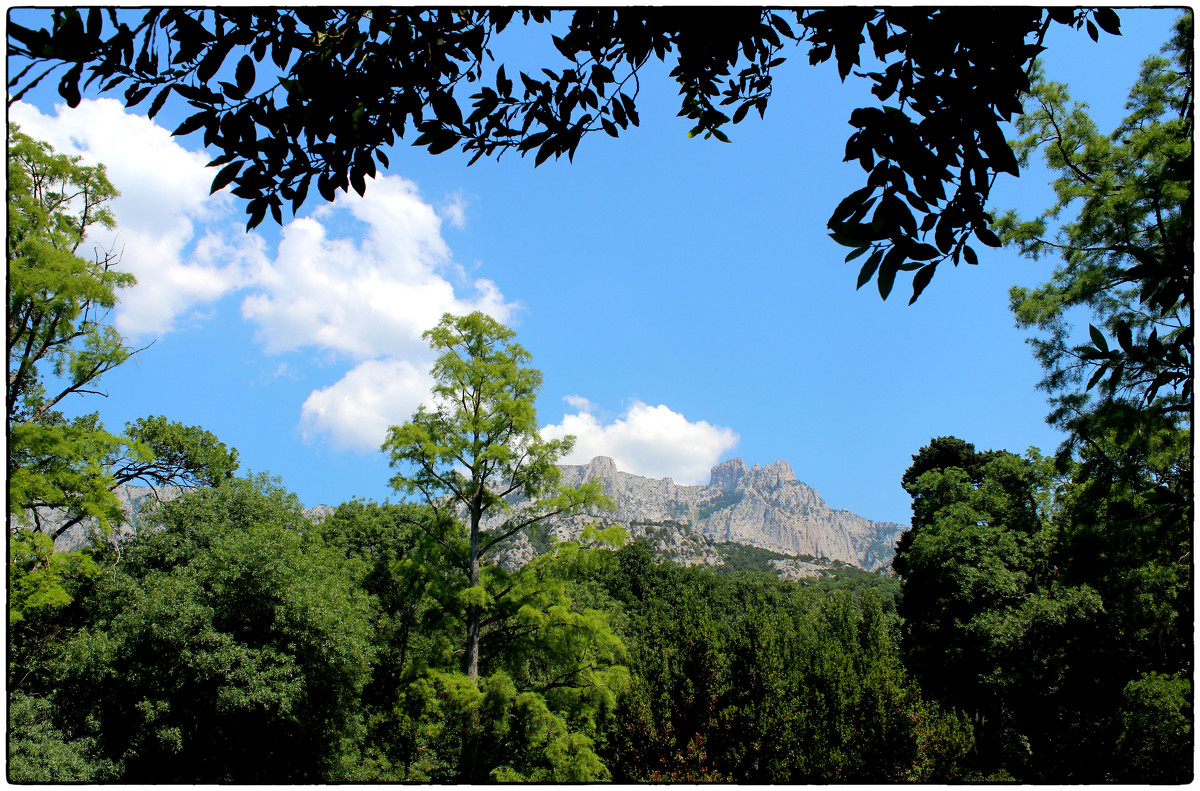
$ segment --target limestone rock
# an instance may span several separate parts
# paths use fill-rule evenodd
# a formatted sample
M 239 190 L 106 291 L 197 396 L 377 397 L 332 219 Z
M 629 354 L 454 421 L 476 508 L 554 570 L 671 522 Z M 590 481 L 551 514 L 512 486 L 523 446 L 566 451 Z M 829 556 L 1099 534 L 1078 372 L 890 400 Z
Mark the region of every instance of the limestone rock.
M 670 479 L 654 479 L 619 471 L 611 458 L 597 457 L 584 465 L 563 465 L 563 484 L 578 485 L 597 478 L 616 506 L 615 512 L 594 509 L 586 513 L 552 519 L 550 524 L 565 538 L 577 536 L 586 524 L 621 524 L 637 537 L 637 526 L 675 524 L 683 528 L 669 541 L 662 537 L 660 550 L 694 564 L 720 562 L 713 553 L 686 550 L 681 544 L 684 534 L 694 532 L 715 542 L 733 541 L 787 554 L 831 558 L 871 571 L 887 566 L 894 554 L 895 543 L 906 527 L 895 523 L 875 522 L 842 509 L 832 510 L 811 487 L 798 480 L 787 461 L 748 468 L 740 457 L 713 466 L 708 486 L 677 485 Z

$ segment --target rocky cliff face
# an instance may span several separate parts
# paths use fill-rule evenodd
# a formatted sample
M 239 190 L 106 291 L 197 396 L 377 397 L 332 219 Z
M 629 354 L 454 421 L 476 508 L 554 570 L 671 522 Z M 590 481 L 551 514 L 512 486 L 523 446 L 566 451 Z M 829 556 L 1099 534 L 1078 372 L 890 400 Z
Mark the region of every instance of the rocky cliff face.
M 586 524 L 622 525 L 633 539 L 650 539 L 659 554 L 683 565 L 722 565 L 719 543 L 734 542 L 793 556 L 809 555 L 816 559 L 838 560 L 872 572 L 890 564 L 897 539 L 906 527 L 898 524 L 874 522 L 845 510 L 831 510 L 812 488 L 797 480 L 786 461 L 748 468 L 739 457 L 713 467 L 708 486 L 676 485 L 670 478 L 652 479 L 619 471 L 610 457 L 596 457 L 585 465 L 563 465 L 563 483 L 574 486 L 597 478 L 617 507 L 615 511 L 596 510 L 548 521 L 549 533 L 559 539 L 576 539 Z M 131 523 L 160 499 L 168 501 L 182 494 L 178 487 L 151 488 L 125 485 L 116 489 Z M 524 565 L 539 554 L 528 536 L 517 534 L 492 559 L 512 568 Z M 84 545 L 91 526 L 85 523 L 70 529 L 55 542 L 59 551 Z M 783 576 L 807 576 L 812 570 L 787 560 L 778 571 Z M 319 521 L 333 511 L 328 505 L 306 510 L 308 518 Z M 61 516 L 44 512 L 43 519 L 52 524 L 61 523 Z M 498 525 L 499 515 L 484 524 L 485 529 Z
M 812 488 L 797 480 L 787 461 L 748 468 L 739 457 L 713 467 L 708 486 L 677 485 L 670 479 L 653 479 L 618 471 L 612 459 L 598 456 L 587 464 L 563 466 L 563 483 L 574 486 L 598 478 L 616 505 L 616 511 L 593 510 L 589 512 L 551 521 L 552 532 L 563 538 L 575 537 L 585 524 L 621 524 L 636 538 L 646 535 L 648 526 L 678 525 L 677 533 L 695 532 L 713 542 L 732 541 L 791 555 L 809 555 L 841 561 L 870 571 L 890 564 L 895 544 L 905 527 L 894 523 L 873 522 L 848 511 L 831 509 Z M 688 563 L 712 563 L 702 551 L 695 558 L 679 558 Z M 659 540 L 674 544 L 687 539 L 673 534 Z

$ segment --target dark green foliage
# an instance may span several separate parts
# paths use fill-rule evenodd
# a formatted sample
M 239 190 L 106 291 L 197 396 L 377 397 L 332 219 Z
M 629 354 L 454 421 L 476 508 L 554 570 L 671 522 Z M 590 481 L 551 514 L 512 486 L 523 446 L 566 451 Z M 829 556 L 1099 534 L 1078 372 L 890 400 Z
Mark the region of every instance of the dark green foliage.
M 720 574 L 728 574 L 738 572 L 744 572 L 775 573 L 769 564 L 770 561 L 791 559 L 793 556 L 761 548 L 735 542 L 722 542 L 713 546 L 724 561 L 722 565 L 713 567 L 714 571 Z
M 404 779 L 405 743 L 400 734 L 401 723 L 393 709 L 402 692 L 431 658 L 446 652 L 446 647 L 453 639 L 450 629 L 458 624 L 428 591 L 430 581 L 424 562 L 430 550 L 413 521 L 428 518 L 427 509 L 414 504 L 380 504 L 355 500 L 341 505 L 317 527 L 327 545 L 345 553 L 354 574 L 353 583 L 367 593 L 371 606 L 371 676 L 363 689 L 360 700 L 366 733 L 359 747 L 360 758 L 355 768 L 346 770 L 344 779 L 359 781 L 387 781 Z
M 896 613 L 897 601 L 901 597 L 902 586 L 900 580 L 896 577 L 883 571 L 870 572 L 840 562 L 835 560 L 828 575 L 823 574 L 817 577 L 805 578 L 798 581 L 800 585 L 818 592 L 825 593 L 836 591 L 851 591 L 856 601 L 868 590 L 876 591 L 880 598 L 880 603 L 886 613 Z
M 175 134 L 203 131 L 205 144 L 216 147 L 214 191 L 232 183 L 234 194 L 247 200 L 250 228 L 270 214 L 281 223 L 284 200 L 297 211 L 313 183 L 326 201 L 339 190 L 365 192 L 367 180 L 389 161 L 382 149 L 406 137 L 435 155 L 459 146 L 473 161 L 515 150 L 540 164 L 550 157 L 573 156 L 584 135 L 601 131 L 614 137 L 640 121 L 636 107 L 642 68 L 655 59 L 673 64 L 669 76 L 680 92 L 680 115 L 695 123 L 689 135 L 729 142 L 727 130 L 754 110 L 762 117 L 773 94 L 772 70 L 785 61 L 790 46 L 805 44 L 810 65 L 833 61 L 842 80 L 853 75 L 869 80 L 879 105 L 854 110 L 845 159 L 860 162 L 868 184 L 841 201 L 828 222 L 834 240 L 853 249 L 847 259 L 869 253 L 859 285 L 877 275 L 881 296 L 888 296 L 898 271 L 914 271 L 914 301 L 942 263 L 978 262 L 971 238 L 986 246 L 999 246 L 984 207 L 998 173 L 1018 174 L 1018 163 L 999 126 L 1022 111 L 1021 94 L 1029 89 L 1028 69 L 1053 24 L 1120 34 L 1120 19 L 1111 9 L 1013 8 L 831 8 L 776 12 L 754 8 L 588 8 L 573 10 L 563 36 L 549 36 L 561 59 L 513 76 L 489 65 L 497 39 L 515 18 L 516 9 L 214 9 L 154 8 L 139 17 L 114 11 L 62 9 L 43 30 L 9 24 L 9 53 L 29 63 L 9 84 L 14 99 L 59 66 L 67 66 L 58 90 L 70 106 L 79 104 L 81 86 L 98 82 L 103 91 L 123 87 L 127 107 L 149 101 L 150 118 L 176 93 L 193 111 Z M 564 13 L 535 8 L 519 12 L 525 25 L 549 23 Z M 856 72 L 867 42 L 882 71 Z M 236 63 L 233 81 L 216 79 L 222 65 Z M 268 56 L 281 79 L 261 77 Z
M 95 739 L 89 738 L 68 741 L 53 724 L 53 708 L 49 700 L 14 691 L 9 697 L 7 710 L 8 738 L 6 777 L 10 783 L 44 783 L 93 782 L 115 779 L 116 773 L 113 763 L 95 758 Z
M 160 415 L 135 420 L 126 425 L 125 435 L 146 451 L 135 457 L 127 454 L 125 458 L 112 461 L 113 475 L 118 484 L 134 481 L 142 481 L 153 486 L 164 485 L 216 487 L 232 477 L 239 467 L 237 449 L 229 449 L 213 434 L 198 426 L 185 426 Z
M 1046 374 L 1040 386 L 1051 395 L 1050 422 L 1068 433 L 1051 469 L 1033 457 L 1024 466 L 1001 452 L 978 453 L 958 439 L 939 438 L 917 456 L 903 482 L 913 495 L 913 529 L 900 540 L 895 567 L 904 577 L 907 657 L 929 693 L 975 712 L 980 720 L 977 766 L 1028 781 L 1079 782 L 1186 782 L 1192 778 L 1193 530 L 1192 401 L 1192 129 L 1194 90 L 1191 13 L 1184 13 L 1162 55 L 1147 60 L 1126 104 L 1130 113 L 1111 136 L 1100 135 L 1082 107 L 1070 106 L 1066 88 L 1035 75 L 1016 147 L 1022 163 L 1040 150 L 1055 173 L 1056 204 L 1030 222 L 1008 213 L 995 224 L 1003 240 L 1033 259 L 1050 252 L 1063 258 L 1051 281 L 1034 289 L 1014 288 L 1010 295 L 1018 326 L 1039 331 L 1030 341 Z M 1066 319 L 1089 312 L 1088 338 L 1080 345 Z
M 248 480 L 232 479 L 219 489 L 201 490 L 163 506 L 157 516 L 162 528 L 143 531 L 116 556 L 99 558 L 113 569 L 96 577 L 94 592 L 78 606 L 78 625 L 46 665 L 36 669 L 51 692 L 64 733 L 95 741 L 101 753 L 122 764 L 123 782 L 193 782 L 310 781 L 337 776 L 345 740 L 358 734 L 357 701 L 366 679 L 371 654 L 367 600 L 342 556 L 326 547 L 300 512 L 299 502 L 264 477 Z
M 1057 477 L 1051 462 L 1032 453 L 1026 460 L 1004 452 L 976 453 L 971 445 L 952 438 L 938 438 L 916 455 L 905 481 L 914 498 L 913 528 L 901 538 L 894 566 L 904 579 L 901 603 L 906 663 L 931 697 L 969 713 L 976 726 L 977 749 L 971 761 L 977 773 L 1041 782 L 1139 781 L 1152 764 L 1154 778 L 1179 783 L 1191 777 L 1191 623 L 1190 522 L 1179 520 L 1177 483 L 1190 471 L 1189 432 L 1163 430 L 1152 438 L 1090 447 L 1065 476 Z
M 631 690 L 620 700 L 615 731 L 606 742 L 615 779 L 628 781 L 853 782 L 956 777 L 955 761 L 970 745 L 970 727 L 925 706 L 901 667 L 894 639 L 894 620 L 884 613 L 877 593 L 867 593 L 857 605 L 846 592 L 824 597 L 763 574 L 718 574 L 655 562 L 647 546 L 636 544 L 619 551 L 616 564 L 594 577 L 620 606 L 630 652 Z

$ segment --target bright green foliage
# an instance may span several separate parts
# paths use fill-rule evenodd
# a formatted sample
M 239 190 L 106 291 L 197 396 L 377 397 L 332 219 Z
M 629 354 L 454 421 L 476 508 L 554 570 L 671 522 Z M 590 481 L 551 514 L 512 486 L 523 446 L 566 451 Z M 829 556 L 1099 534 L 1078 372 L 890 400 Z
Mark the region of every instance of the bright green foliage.
M 463 668 L 470 678 L 479 676 L 481 632 L 485 612 L 497 598 L 489 590 L 481 562 L 493 550 L 519 532 L 555 514 L 574 513 L 603 500 L 598 484 L 592 483 L 571 490 L 558 486 L 561 474 L 554 462 L 571 448 L 573 439 L 543 441 L 539 438 L 534 400 L 543 380 L 539 371 L 526 365 L 530 354 L 513 340 L 516 334 L 487 315 L 478 312 L 462 317 L 447 316 L 424 336 L 440 355 L 433 369 L 435 408 L 420 406 L 410 422 L 390 428 L 382 449 L 389 453 L 392 467 L 407 468 L 391 480 L 393 488 L 408 495 L 417 494 L 432 508 L 433 519 L 417 525 L 445 549 L 448 561 L 465 575 L 465 586 L 455 594 L 464 611 L 466 634 Z M 484 516 L 500 512 L 506 517 L 500 526 L 484 530 Z M 526 504 L 515 509 L 505 498 L 516 494 L 526 498 Z M 466 514 L 466 536 L 457 533 L 456 522 L 460 514 Z
M 219 489 L 203 489 L 163 506 L 157 513 L 162 529 L 145 531 L 124 547 L 112 573 L 102 573 L 82 610 L 82 623 L 65 642 L 57 660 L 40 669 L 56 703 L 56 725 L 74 738 L 94 738 L 104 754 L 121 763 L 125 782 L 275 782 L 336 779 L 347 749 L 362 734 L 356 705 L 367 676 L 371 653 L 368 603 L 342 553 L 326 547 L 302 513 L 297 499 L 262 476 L 251 480 L 232 479 Z
M 479 600 L 485 608 L 483 672 L 477 680 L 453 668 L 453 656 L 429 657 L 443 666 L 419 672 L 400 697 L 401 731 L 408 755 L 402 780 L 480 782 L 495 780 L 529 780 L 543 782 L 579 782 L 611 779 L 594 748 L 597 736 L 616 704 L 616 696 L 627 686 L 628 672 L 619 662 L 624 656 L 624 645 L 613 632 L 606 614 L 587 605 L 588 591 L 571 581 L 612 558 L 602 547 L 621 543 L 624 534 L 618 527 L 605 531 L 585 530 L 580 541 L 558 543 L 545 555 L 513 573 L 491 566 Z M 502 598 L 485 594 L 490 590 L 504 590 Z
M 1071 105 L 1066 86 L 1037 79 L 1025 101 L 1026 111 L 1017 122 L 1023 138 L 1015 143 L 1022 165 L 1039 150 L 1058 177 L 1053 183 L 1058 201 L 1037 218 L 1024 222 L 1011 210 L 996 223 L 1001 238 L 1031 258 L 1053 253 L 1064 260 L 1051 281 L 1035 289 L 1013 288 L 1009 296 L 1019 326 L 1040 331 L 1031 342 L 1047 373 L 1041 386 L 1057 398 L 1053 421 L 1072 429 L 1083 419 L 1084 393 L 1100 384 L 1101 401 L 1129 399 L 1167 411 L 1190 412 L 1193 344 L 1192 303 L 1193 242 L 1192 191 L 1193 77 L 1191 13 L 1183 14 L 1163 56 L 1147 59 L 1126 105 L 1131 113 L 1109 137 L 1100 134 L 1082 106 Z M 1088 341 L 1079 345 L 1069 338 L 1068 311 L 1084 307 L 1094 316 Z M 1074 217 L 1051 232 L 1051 226 L 1066 210 Z
M 1123 694 L 1123 717 L 1121 734 L 1117 742 L 1118 757 L 1127 766 L 1126 777 L 1152 783 L 1179 783 L 1191 777 L 1187 759 L 1192 755 L 1192 685 L 1189 678 L 1152 672 L 1143 675 L 1127 684 Z
M 893 617 L 884 613 L 878 592 L 866 591 L 857 605 L 848 591 L 824 596 L 764 574 L 722 575 L 655 562 L 647 546 L 636 544 L 619 552 L 615 563 L 592 576 L 618 604 L 630 656 L 631 688 L 620 700 L 616 721 L 604 748 L 615 779 L 623 781 L 852 782 L 957 778 L 956 760 L 971 747 L 970 726 L 925 705 L 900 664 Z
M 89 518 L 105 533 L 123 518 L 113 487 L 137 479 L 151 484 L 216 485 L 236 470 L 236 451 L 228 451 L 211 433 L 153 416 L 128 425 L 124 437 L 107 431 L 95 413 L 67 421 L 56 408 L 70 394 L 94 394 L 103 374 L 126 361 L 133 352 L 107 320 L 120 289 L 134 285 L 133 275 L 119 271 L 114 255 L 100 252 L 92 262 L 78 254 L 90 227 L 114 227 L 107 203 L 118 194 L 107 180 L 103 166 L 81 166 L 79 158 L 54 154 L 49 145 L 32 139 L 10 124 L 8 162 L 7 462 L 10 534 L 29 509 L 34 530 L 52 529 L 42 522 L 42 509 L 59 509 L 52 537 Z
M 82 390 L 100 375 L 125 361 L 130 353 L 115 330 L 102 321 L 115 304 L 117 290 L 134 284 L 133 276 L 115 269 L 112 254 L 101 254 L 95 262 L 76 255 L 90 226 L 98 224 L 111 229 L 115 224 L 106 203 L 118 194 L 108 181 L 103 166 L 82 166 L 78 157 L 55 155 L 49 145 L 32 139 L 10 124 L 8 158 L 8 408 L 10 421 L 27 422 L 52 409 L 65 395 Z M 63 388 L 48 394 L 38 368 L 48 364 Z
M 95 577 L 100 572 L 93 559 L 82 552 L 54 552 L 52 539 L 44 533 L 22 530 L 12 536 L 9 544 L 8 607 L 10 629 L 26 621 L 39 621 L 41 615 L 49 615 L 71 603 L 73 596 L 67 591 L 77 586 L 78 582 Z
M 604 779 L 607 774 L 591 747 L 598 717 L 611 708 L 625 673 L 618 663 L 623 650 L 602 612 L 573 604 L 565 570 L 590 561 L 575 542 L 564 545 L 515 572 L 486 561 L 505 541 L 556 514 L 572 513 L 605 501 L 596 482 L 573 489 L 561 487 L 557 458 L 570 450 L 572 439 L 544 441 L 539 437 L 534 401 L 542 380 L 512 331 L 480 312 L 462 317 L 447 316 L 424 336 L 440 354 L 434 368 L 433 408 L 420 407 L 409 423 L 391 427 L 383 447 L 400 471 L 391 481 L 395 490 L 422 498 L 424 510 L 396 513 L 420 532 L 423 545 L 391 566 L 402 577 L 422 581 L 425 593 L 465 629 L 465 641 L 430 641 L 424 669 L 414 666 L 410 684 L 401 695 L 403 753 L 393 757 L 403 768 L 403 779 L 482 781 L 493 779 Z M 588 533 L 584 542 L 617 540 L 613 535 Z
M 117 270 L 111 254 L 101 254 L 92 262 L 76 254 L 89 228 L 97 224 L 112 228 L 115 223 L 105 204 L 118 193 L 107 180 L 103 166 L 88 167 L 25 135 L 10 123 L 8 158 L 8 222 L 7 425 L 11 531 L 13 514 L 33 504 L 64 505 L 100 519 L 103 524 L 119 514 L 101 461 L 119 445 L 121 439 L 84 420 L 68 424 L 53 408 L 69 394 L 93 392 L 98 377 L 125 361 L 132 352 L 105 319 L 115 303 L 117 290 L 134 284 L 133 276 Z M 51 371 L 56 379 L 48 392 L 44 374 Z
M 91 516 L 102 533 L 126 518 L 112 490 L 123 483 L 140 482 L 153 486 L 218 486 L 238 469 L 237 449 L 229 449 L 213 434 L 198 426 L 187 426 L 160 416 L 139 419 L 126 425 L 124 435 L 118 436 L 108 433 L 96 412 L 67 421 L 58 420 L 18 426 L 13 430 L 15 448 L 10 446 L 10 461 L 19 456 L 20 467 L 9 482 L 11 517 L 18 511 L 34 509 L 20 517 L 29 519 L 35 529 L 48 531 L 55 538 Z M 63 518 L 51 526 L 44 521 L 46 508 L 56 509 Z
M 30 673 L 57 652 L 71 618 L 71 600 L 99 570 L 93 558 L 82 552 L 54 553 L 53 540 L 83 521 L 105 535 L 125 518 L 113 488 L 136 479 L 150 484 L 217 485 L 237 468 L 237 451 L 229 451 L 211 433 L 154 416 L 128 425 L 124 436 L 108 432 L 95 413 L 66 420 L 57 407 L 70 395 L 94 393 L 103 374 L 126 361 L 133 352 L 107 320 L 121 289 L 135 284 L 132 275 L 119 271 L 113 255 L 99 252 L 93 261 L 77 254 L 93 226 L 114 227 L 107 203 L 117 195 L 102 166 L 84 167 L 77 158 L 58 154 L 9 125 L 7 262 L 8 286 L 6 427 L 9 558 L 8 563 L 10 682 Z
M 106 532 L 122 520 L 122 510 L 112 490 L 117 484 L 107 465 L 109 460 L 125 453 L 125 439 L 106 431 L 94 412 L 68 422 L 57 416 L 44 416 L 40 422 L 10 424 L 8 452 L 9 476 L 8 480 L 10 533 L 20 524 L 26 509 L 31 509 L 32 527 L 37 530 L 50 529 L 42 524 L 42 509 L 61 509 L 67 516 L 50 534 L 55 537 L 84 519 L 94 519 L 101 530 Z M 140 456 L 140 449 L 133 448 L 130 453 Z

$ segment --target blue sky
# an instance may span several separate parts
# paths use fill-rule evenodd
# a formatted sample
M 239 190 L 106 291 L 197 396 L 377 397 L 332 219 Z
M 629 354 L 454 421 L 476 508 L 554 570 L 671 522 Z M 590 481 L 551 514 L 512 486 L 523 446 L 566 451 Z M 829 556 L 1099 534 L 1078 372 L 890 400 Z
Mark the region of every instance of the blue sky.
M 825 221 L 840 199 L 863 183 L 858 164 L 841 162 L 851 110 L 872 100 L 861 79 L 839 84 L 833 64 L 810 68 L 802 48 L 780 69 L 765 121 L 752 115 L 731 130 L 732 144 L 690 139 L 664 67 L 645 74 L 639 99 L 641 126 L 614 140 L 600 134 L 582 142 L 573 163 L 505 157 L 472 165 L 456 150 L 435 157 L 403 145 L 388 153 L 392 165 L 366 191 L 326 206 L 317 195 L 280 229 L 269 220 L 247 235 L 241 203 L 226 192 L 210 197 L 200 136 L 169 137 L 187 109 L 169 103 L 154 123 L 94 94 L 72 111 L 47 86 L 10 108 L 9 119 L 57 148 L 104 162 L 122 195 L 114 205 L 120 234 L 93 242 L 119 246 L 140 284 L 124 293 L 113 320 L 133 343 L 150 347 L 102 381 L 109 396 L 80 398 L 68 411 L 99 411 L 109 428 L 152 413 L 207 428 L 239 450 L 243 470 L 271 471 L 308 505 L 390 497 L 388 462 L 377 448 L 389 424 L 404 422 L 427 392 L 431 355 L 419 337 L 443 313 L 483 309 L 512 325 L 544 376 L 538 416 L 546 434 L 579 436 L 573 463 L 608 454 L 624 471 L 705 484 L 710 466 L 733 456 L 764 465 L 782 458 L 831 505 L 877 520 L 908 522 L 910 500 L 898 483 L 913 454 L 933 436 L 954 434 L 985 448 L 1052 450 L 1062 438 L 1044 423 L 1045 396 L 1034 388 L 1041 375 L 1007 309 L 1007 289 L 1046 281 L 1054 264 L 983 248 L 980 266 L 941 270 L 918 302 L 909 307 L 907 280 L 883 303 L 873 285 L 854 291 L 858 268 L 826 234 Z M 1176 11 L 1141 8 L 1121 11 L 1124 35 L 1092 42 L 1085 33 L 1055 30 L 1044 58 L 1048 77 L 1067 84 L 1106 132 L 1116 125 L 1141 61 L 1166 42 Z M 1035 169 L 997 188 L 993 205 L 1035 213 L 1052 201 L 1046 172 Z M 495 51 L 534 64 L 542 47 L 534 36 L 505 37 Z

